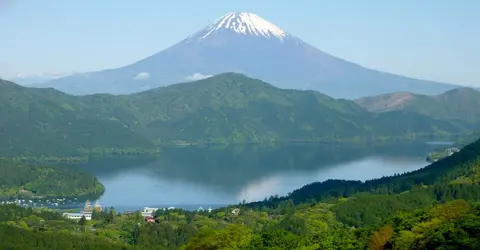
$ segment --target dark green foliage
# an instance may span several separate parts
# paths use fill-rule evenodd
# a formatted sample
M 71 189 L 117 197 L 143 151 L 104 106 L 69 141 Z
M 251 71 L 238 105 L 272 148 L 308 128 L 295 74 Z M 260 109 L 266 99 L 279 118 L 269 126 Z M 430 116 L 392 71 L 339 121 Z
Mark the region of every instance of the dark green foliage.
M 219 143 L 285 141 L 322 142 L 363 141 L 367 140 L 404 139 L 454 133 L 461 133 L 466 131 L 464 127 L 446 121 L 436 120 L 418 114 L 403 112 L 383 114 L 375 114 L 367 112 L 351 101 L 334 99 L 314 91 L 281 90 L 259 80 L 252 79 L 240 74 L 227 73 L 192 83 L 183 83 L 122 97 L 117 103 L 123 105 L 161 143 Z
M 85 226 L 86 222 L 86 217 L 84 216 L 82 216 L 78 223 L 80 226 Z
M 262 232 L 257 236 L 255 236 L 250 244 L 252 250 L 255 249 L 295 249 L 299 246 L 301 239 L 300 237 L 292 233 L 285 230 L 279 229 L 269 229 L 271 230 L 266 230 Z
M 227 207 L 208 212 L 183 211 L 179 209 L 169 210 L 158 210 L 155 214 L 156 223 L 146 223 L 139 213 L 119 216 L 113 208 L 94 213 L 92 221 L 76 222 L 64 220 L 59 213 L 22 208 L 12 205 L 0 206 L 0 227 L 6 227 L 5 232 L 0 230 L 0 247 L 8 248 L 17 244 L 25 249 L 62 248 L 72 249 L 72 243 L 80 244 L 81 239 L 86 249 L 120 249 L 126 245 L 140 249 L 237 249 L 241 250 L 268 249 L 478 249 L 480 235 L 480 199 L 479 170 L 480 140 L 463 148 L 460 152 L 415 172 L 365 182 L 333 180 L 308 186 L 304 191 L 299 190 L 284 198 L 273 197 L 263 202 Z M 231 212 L 234 207 L 240 209 L 240 213 L 234 216 Z
M 287 215 L 286 217 L 279 222 L 277 226 L 278 228 L 294 234 L 300 236 L 305 236 L 309 234 L 309 230 L 307 224 L 305 220 L 294 215 Z
M 430 118 L 424 115 L 408 112 L 392 112 L 381 114 L 370 113 L 351 101 L 331 98 L 317 92 L 279 89 L 259 80 L 252 79 L 240 74 L 228 73 L 195 82 L 178 84 L 131 95 L 119 96 L 106 95 L 70 96 L 52 89 L 25 88 L 6 81 L 0 81 L 0 155 L 45 160 L 52 156 L 59 158 L 78 157 L 90 154 L 112 155 L 141 154 L 153 154 L 157 152 L 153 144 L 256 143 L 276 141 L 305 142 L 346 142 L 394 140 L 408 140 L 465 133 L 469 131 L 468 124 Z
M 53 156 L 60 157 L 84 155 L 88 153 L 103 153 L 108 150 L 115 149 L 119 152 L 130 149 L 153 149 L 153 143 L 138 135 L 134 130 L 111 114 L 99 112 L 82 104 L 81 97 L 70 96 L 52 89 L 39 89 L 22 87 L 0 79 L 0 155 L 4 157 L 30 157 Z
M 333 197 L 349 197 L 353 195 L 365 192 L 377 194 L 399 194 L 417 187 L 426 187 L 438 185 L 448 185 L 443 188 L 451 188 L 448 184 L 478 184 L 480 181 L 480 139 L 462 149 L 461 151 L 421 169 L 400 175 L 385 177 L 364 182 L 357 181 L 329 180 L 322 182 L 312 183 L 292 192 L 288 196 L 276 198 L 272 197 L 266 201 L 262 202 L 254 202 L 247 205 L 251 207 L 266 206 L 276 206 L 283 200 L 291 199 L 296 204 L 309 201 L 323 201 Z M 478 192 L 476 186 L 468 187 L 474 193 Z M 432 195 L 439 195 L 438 193 L 434 194 L 434 190 L 427 191 Z M 452 198 L 460 198 L 456 196 Z
M 145 222 L 140 213 L 121 215 L 111 208 L 93 214 L 93 220 L 68 221 L 55 212 L 21 208 L 11 205 L 0 206 L 0 249 L 129 249 L 125 246 L 140 249 L 368 249 L 477 249 L 479 242 L 479 208 L 477 203 L 480 199 L 480 140 L 465 147 L 459 152 L 418 171 L 363 182 L 335 180 L 311 184 L 294 191 L 286 197 L 272 197 L 264 201 L 217 209 L 211 212 L 192 212 L 179 209 L 155 212 L 156 223 Z M 423 115 L 400 111 L 377 114 L 369 113 L 350 101 L 336 100 L 311 91 L 280 90 L 262 82 L 236 74 L 224 74 L 207 80 L 168 87 L 128 96 L 99 95 L 80 97 L 72 97 L 50 90 L 33 90 L 2 82 L 1 87 L 9 94 L 0 93 L 5 102 L 1 103 L 0 110 L 9 115 L 20 114 L 10 122 L 4 119 L 0 125 L 9 133 L 22 133 L 18 138 L 10 134 L 0 147 L 6 155 L 25 152 L 26 158 L 40 154 L 66 156 L 96 153 L 104 154 L 148 152 L 153 143 L 143 138 L 150 138 L 156 143 L 213 143 L 283 141 L 351 141 L 393 139 L 412 139 L 418 136 L 464 132 L 463 124 L 442 120 L 433 120 Z M 11 173 L 0 178 L 3 192 L 14 195 L 25 189 L 36 195 L 85 194 L 99 191 L 94 178 L 58 168 L 35 167 L 5 161 L 2 171 Z M 70 117 L 79 123 L 85 122 L 85 127 L 69 128 Z M 16 122 L 23 123 L 31 121 L 19 130 L 14 130 Z M 234 208 L 241 209 L 238 214 L 231 213 Z M 55 143 L 39 147 L 50 140 Z M 85 130 L 92 141 L 86 141 Z M 122 133 L 125 137 L 114 136 Z
M 332 211 L 336 214 L 338 220 L 348 225 L 358 227 L 368 225 L 377 225 L 383 222 L 383 220 L 399 211 L 411 211 L 419 207 L 425 207 L 433 204 L 434 200 L 422 190 L 418 190 L 403 194 L 397 195 L 378 195 L 366 194 L 355 196 L 347 201 L 340 203 L 333 207 Z
M 105 239 L 91 235 L 87 235 L 80 233 L 76 233 L 80 229 L 77 223 L 65 220 L 60 213 L 44 210 L 39 210 L 27 209 L 12 205 L 2 205 L 0 208 L 0 249 L 19 249 L 23 250 L 36 249 L 50 249 L 54 250 L 75 249 L 131 249 L 130 247 L 120 244 L 115 244 Z
M 20 250 L 41 249 L 57 250 L 74 249 L 108 250 L 109 249 L 115 250 L 128 249 L 134 249 L 127 246 L 117 244 L 113 244 L 103 239 L 96 237 L 86 237 L 82 235 L 75 235 L 70 233 L 58 232 L 36 232 L 9 226 L 0 225 L 0 248 L 5 250 L 16 249 Z
M 80 198 L 98 198 L 104 191 L 104 187 L 94 176 L 65 167 L 52 167 L 29 165 L 23 163 L 5 160 L 0 159 L 0 193 L 0 198 L 7 199 L 18 197 L 57 197 Z

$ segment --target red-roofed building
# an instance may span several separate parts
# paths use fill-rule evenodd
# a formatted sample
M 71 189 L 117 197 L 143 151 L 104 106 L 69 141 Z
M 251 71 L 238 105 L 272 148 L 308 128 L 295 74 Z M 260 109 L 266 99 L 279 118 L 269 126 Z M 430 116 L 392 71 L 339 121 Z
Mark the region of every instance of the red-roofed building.
M 152 216 L 147 216 L 146 218 L 145 216 L 145 221 L 149 223 L 154 223 L 155 222 L 155 218 L 151 217 Z

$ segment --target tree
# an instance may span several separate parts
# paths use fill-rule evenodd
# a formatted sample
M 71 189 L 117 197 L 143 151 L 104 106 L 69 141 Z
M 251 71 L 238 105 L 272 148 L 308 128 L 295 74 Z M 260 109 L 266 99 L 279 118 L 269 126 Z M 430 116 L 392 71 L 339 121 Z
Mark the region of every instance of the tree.
M 224 249 L 244 249 L 249 246 L 253 234 L 252 230 L 247 227 L 243 225 L 231 224 L 224 229 L 215 231 L 216 230 L 205 230 L 201 232 L 186 244 L 181 248 L 184 250 Z
M 80 226 L 85 226 L 86 224 L 86 217 L 83 215 L 80 219 L 78 223 Z
M 138 224 L 135 224 L 135 225 L 132 232 L 131 237 L 131 242 L 132 240 L 131 244 L 133 245 L 137 245 L 139 241 L 140 233 L 140 229 Z
M 92 212 L 92 220 L 96 220 L 100 219 L 100 213 L 96 210 L 98 209 L 94 209 Z
M 370 249 L 375 250 L 381 250 L 386 249 L 390 239 L 392 237 L 393 231 L 392 227 L 389 225 L 384 225 L 376 232 L 371 236 L 370 241 Z

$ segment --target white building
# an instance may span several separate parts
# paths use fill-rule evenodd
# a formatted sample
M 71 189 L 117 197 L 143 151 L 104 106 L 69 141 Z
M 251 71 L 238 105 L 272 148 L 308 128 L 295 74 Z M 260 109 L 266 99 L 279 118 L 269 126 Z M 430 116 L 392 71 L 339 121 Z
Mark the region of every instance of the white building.
M 79 220 L 83 217 L 81 216 L 85 216 L 86 220 L 91 220 L 92 218 L 92 214 L 90 213 L 63 213 L 63 216 L 67 217 L 69 219 Z
M 143 217 L 152 216 L 156 213 L 155 212 L 160 208 L 156 208 L 144 207 L 141 212 Z
M 90 201 L 86 200 L 84 210 L 78 213 L 63 213 L 63 216 L 67 217 L 69 219 L 79 220 L 83 217 L 81 216 L 85 216 L 86 220 L 91 220 L 92 218 L 92 212 L 94 209 L 99 212 L 102 210 L 100 203 L 97 201 L 95 204 L 94 208 L 92 208 Z

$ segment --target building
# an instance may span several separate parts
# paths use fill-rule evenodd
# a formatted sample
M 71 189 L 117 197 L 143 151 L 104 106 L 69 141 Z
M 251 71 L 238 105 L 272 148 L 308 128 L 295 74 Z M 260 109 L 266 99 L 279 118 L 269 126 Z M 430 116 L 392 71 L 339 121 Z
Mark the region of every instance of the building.
M 155 222 L 155 218 L 151 216 L 147 216 L 146 218 L 145 216 L 145 221 L 148 223 L 154 223 Z
M 69 219 L 79 220 L 83 217 L 81 216 L 85 216 L 86 220 L 91 220 L 92 218 L 92 212 L 94 208 L 97 212 L 103 211 L 102 210 L 101 206 L 98 200 L 97 200 L 93 209 L 89 201 L 87 200 L 84 207 L 83 211 L 82 211 L 78 213 L 63 213 L 63 216 L 67 217 Z
M 157 208 L 143 207 L 141 213 L 143 217 L 145 217 L 149 216 L 153 216 L 158 209 L 159 211 L 159 208 Z
M 85 216 L 86 221 L 87 220 L 91 220 L 92 218 L 92 214 L 90 213 L 85 213 L 82 212 L 78 213 L 63 213 L 63 216 L 67 217 L 68 219 L 79 220 L 83 217 L 81 216 Z
M 238 216 L 240 212 L 240 209 L 236 208 L 232 210 L 232 214 L 236 216 Z

